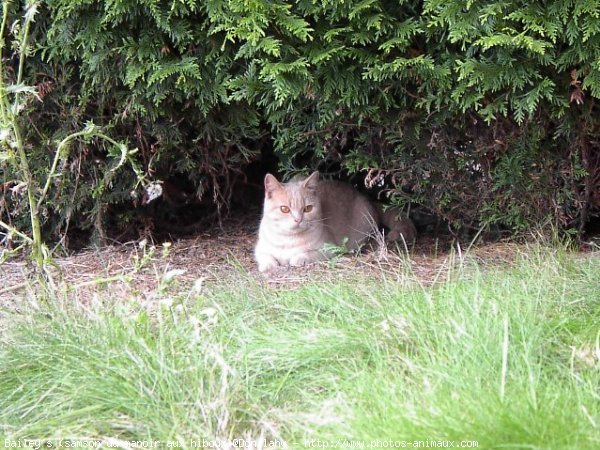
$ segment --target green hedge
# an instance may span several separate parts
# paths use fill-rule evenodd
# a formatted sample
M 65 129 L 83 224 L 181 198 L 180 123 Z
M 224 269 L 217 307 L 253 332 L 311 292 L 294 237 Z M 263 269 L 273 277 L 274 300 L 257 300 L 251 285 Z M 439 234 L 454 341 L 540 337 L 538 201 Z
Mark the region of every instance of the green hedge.
M 178 180 L 188 200 L 227 207 L 248 166 L 272 147 L 284 172 L 291 173 L 309 166 L 326 171 L 367 172 L 367 182 L 385 179 L 389 195 L 400 205 L 418 204 L 458 227 L 502 226 L 517 231 L 540 225 L 579 228 L 600 211 L 600 154 L 598 100 L 600 96 L 600 6 L 594 1 L 441 1 L 326 0 L 266 1 L 54 0 L 40 3 L 29 82 L 44 91 L 43 102 L 30 105 L 32 156 L 41 172 L 47 165 L 46 142 L 84 127 L 85 121 L 92 120 L 118 139 L 126 139 L 139 150 L 138 159 L 148 181 Z M 122 173 L 105 186 L 101 175 L 109 166 L 105 149 L 91 142 L 77 145 L 63 163 L 73 168 L 62 184 L 57 181 L 46 227 L 49 235 L 58 236 L 69 218 L 80 228 L 109 226 L 120 229 L 138 214 L 130 209 L 135 176 Z M 17 178 L 5 164 L 4 181 Z M 15 18 L 20 14 L 18 2 L 13 8 Z

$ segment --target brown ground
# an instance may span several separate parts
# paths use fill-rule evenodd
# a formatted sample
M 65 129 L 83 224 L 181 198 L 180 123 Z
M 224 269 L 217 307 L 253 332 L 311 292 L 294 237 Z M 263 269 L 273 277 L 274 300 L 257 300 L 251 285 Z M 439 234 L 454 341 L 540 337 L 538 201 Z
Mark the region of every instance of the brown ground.
M 420 236 L 408 255 L 396 249 L 366 251 L 357 256 L 346 256 L 332 263 L 323 263 L 301 268 L 284 268 L 268 275 L 259 274 L 252 256 L 255 239 L 255 226 L 249 226 L 234 220 L 225 225 L 223 230 L 217 227 L 192 238 L 177 240 L 167 245 L 147 243 L 145 247 L 138 242 L 79 252 L 73 256 L 55 258 L 56 266 L 50 270 L 52 282 L 65 285 L 85 298 L 101 287 L 109 285 L 112 298 L 129 295 L 146 296 L 156 291 L 160 279 L 173 270 L 185 271 L 176 276 L 180 283 L 189 283 L 190 288 L 197 279 L 212 280 L 234 280 L 242 273 L 254 278 L 261 284 L 293 288 L 311 279 L 345 277 L 351 279 L 366 277 L 375 279 L 390 278 L 405 283 L 431 283 L 446 276 L 448 266 L 459 260 L 475 260 L 485 265 L 503 265 L 511 262 L 520 249 L 520 245 L 508 243 L 481 244 L 469 251 L 448 239 L 438 240 L 430 236 Z M 27 279 L 31 273 L 25 260 L 13 260 L 0 265 L 0 277 L 4 282 L 0 289 L 0 300 L 4 303 L 21 298 L 26 291 L 36 289 L 36 285 Z

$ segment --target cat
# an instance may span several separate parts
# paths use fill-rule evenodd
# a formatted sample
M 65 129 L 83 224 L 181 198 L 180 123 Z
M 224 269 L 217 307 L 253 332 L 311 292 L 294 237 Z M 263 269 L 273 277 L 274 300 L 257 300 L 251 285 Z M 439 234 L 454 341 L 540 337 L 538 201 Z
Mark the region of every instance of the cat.
M 313 172 L 309 177 L 281 183 L 272 174 L 267 174 L 264 179 L 265 198 L 255 251 L 255 258 L 258 264 L 259 271 L 264 272 L 283 266 L 299 266 L 328 259 L 333 255 L 323 248 L 326 244 L 341 246 L 350 251 L 359 249 L 370 237 L 378 226 L 384 225 L 389 229 L 388 240 L 403 239 L 407 242 L 412 242 L 416 237 L 416 229 L 409 218 L 398 219 L 396 210 L 392 208 L 385 211 L 381 205 L 371 203 L 368 198 L 361 194 L 350 185 L 342 182 L 320 180 L 319 172 Z

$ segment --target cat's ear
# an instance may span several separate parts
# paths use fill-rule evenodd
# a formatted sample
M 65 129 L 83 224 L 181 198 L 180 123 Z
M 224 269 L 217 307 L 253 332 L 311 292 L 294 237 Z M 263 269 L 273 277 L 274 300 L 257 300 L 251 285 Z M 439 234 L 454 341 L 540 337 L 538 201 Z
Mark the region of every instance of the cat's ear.
M 265 176 L 264 180 L 265 194 L 267 198 L 271 198 L 272 194 L 276 191 L 282 188 L 281 184 L 280 183 L 276 178 L 276 177 L 269 173 Z
M 305 180 L 303 184 L 303 187 L 308 189 L 312 189 L 312 190 L 316 189 L 319 181 L 319 172 L 315 171 L 307 178 Z

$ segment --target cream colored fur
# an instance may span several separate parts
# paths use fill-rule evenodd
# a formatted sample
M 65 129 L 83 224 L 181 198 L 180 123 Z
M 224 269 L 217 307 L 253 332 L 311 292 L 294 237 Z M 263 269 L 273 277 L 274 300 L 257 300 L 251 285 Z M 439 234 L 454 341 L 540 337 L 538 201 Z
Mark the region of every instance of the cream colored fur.
M 255 253 L 255 257 L 261 272 L 288 265 L 297 266 L 327 259 L 331 256 L 323 248 L 325 244 L 342 245 L 349 250 L 355 250 L 368 240 L 379 224 L 384 223 L 398 239 L 402 234 L 406 241 L 412 241 L 416 235 L 412 222 L 408 219 L 395 220 L 395 215 L 376 207 L 364 196 L 347 184 L 335 181 L 320 181 L 318 171 L 306 178 L 281 184 L 273 175 L 267 174 L 264 181 L 265 189 L 265 200 Z

